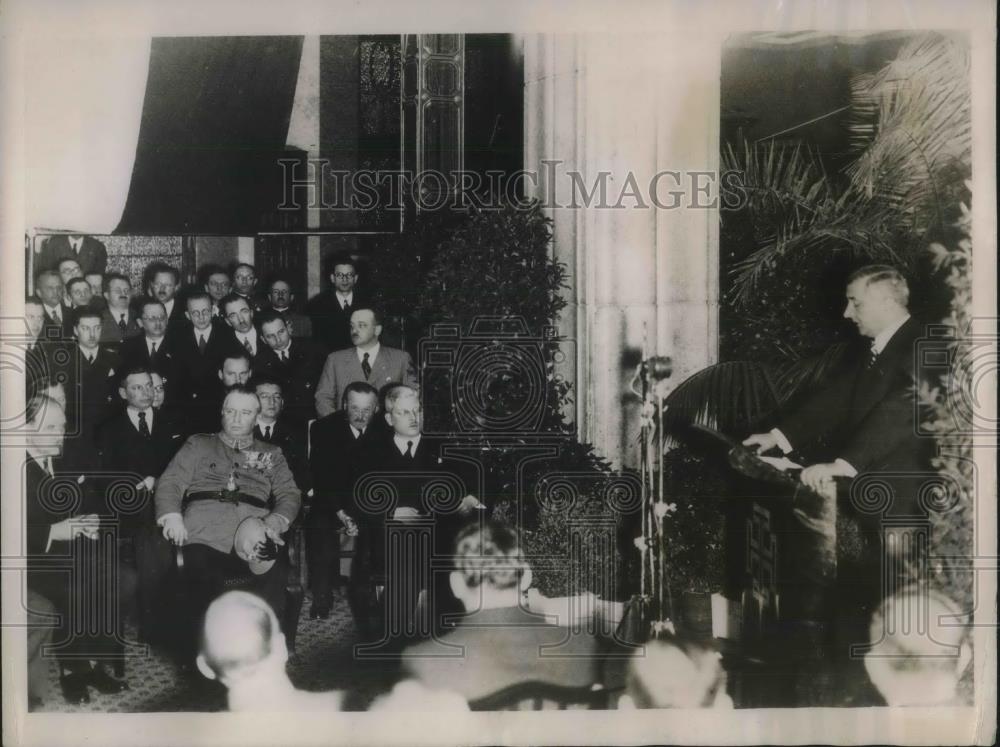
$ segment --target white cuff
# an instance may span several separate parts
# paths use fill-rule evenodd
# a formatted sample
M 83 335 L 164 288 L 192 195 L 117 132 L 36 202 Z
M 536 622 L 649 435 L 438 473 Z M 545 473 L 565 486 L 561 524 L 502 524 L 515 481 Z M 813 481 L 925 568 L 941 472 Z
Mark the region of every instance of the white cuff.
M 770 433 L 776 440 L 779 447 L 785 455 L 793 451 L 793 447 L 782 432 L 779 429 L 775 428 L 770 431 Z
M 842 469 L 845 476 L 853 478 L 858 474 L 856 469 L 848 462 L 841 458 L 837 458 L 834 463 L 835 464 Z
M 175 516 L 182 519 L 183 517 L 180 512 L 173 512 L 162 515 L 157 521 L 157 525 L 162 527 L 165 523 L 168 518 Z

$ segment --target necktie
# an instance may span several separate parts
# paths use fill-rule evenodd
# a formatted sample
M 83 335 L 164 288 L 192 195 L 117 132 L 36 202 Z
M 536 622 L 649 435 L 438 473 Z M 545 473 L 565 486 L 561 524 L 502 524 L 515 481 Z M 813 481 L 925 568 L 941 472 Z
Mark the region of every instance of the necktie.
M 157 352 L 156 348 L 156 344 L 154 341 L 153 343 L 151 343 L 150 358 L 151 362 L 155 357 Z
M 118 322 L 118 326 L 120 330 L 122 335 L 124 336 L 127 330 L 127 324 L 124 313 L 122 313 Z
M 351 310 L 351 305 L 349 301 L 345 300 L 343 304 L 343 309 L 345 313 L 349 313 Z
M 89 365 L 93 365 L 95 358 L 96 357 L 90 354 L 86 355 L 86 357 L 88 364 Z
M 203 334 L 199 335 L 199 339 L 198 344 L 199 352 L 203 354 L 205 350 L 207 344 Z
M 283 362 L 287 362 L 288 358 L 288 355 L 287 350 L 282 350 L 280 354 L 281 360 Z
M 250 341 L 248 337 L 243 338 L 243 346 L 245 347 L 246 351 L 252 355 L 252 349 Z
M 145 438 L 149 438 L 151 434 L 146 420 L 146 413 L 141 411 L 138 413 L 139 425 L 139 431 L 141 436 Z
M 58 307 L 54 307 L 52 314 L 54 319 L 58 323 L 62 323 L 60 307 L 56 306 Z
M 364 353 L 362 362 L 361 366 L 365 377 L 367 380 L 370 376 L 371 372 L 371 366 L 369 362 L 369 353 Z
M 404 456 L 412 460 L 414 456 L 413 453 L 413 441 L 407 441 L 407 449 Z
M 270 443 L 271 437 L 271 426 L 266 424 L 264 432 L 264 440 Z

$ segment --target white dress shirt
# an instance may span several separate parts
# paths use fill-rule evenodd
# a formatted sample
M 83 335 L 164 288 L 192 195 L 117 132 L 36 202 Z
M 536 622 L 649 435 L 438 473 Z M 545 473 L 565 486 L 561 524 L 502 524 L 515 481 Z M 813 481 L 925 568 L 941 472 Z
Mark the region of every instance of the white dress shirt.
M 157 353 L 161 352 L 165 338 L 165 336 L 155 340 L 146 336 L 145 340 L 147 348 L 147 352 L 152 356 L 152 345 L 155 344 Z
M 411 454 L 415 455 L 421 438 L 421 434 L 412 437 L 406 436 L 402 436 L 398 434 L 394 434 L 394 442 L 401 455 L 405 455 L 408 447 L 408 443 L 412 444 Z
M 342 310 L 345 304 L 351 305 L 353 308 L 353 292 L 344 295 L 337 291 L 336 295 L 338 303 Z

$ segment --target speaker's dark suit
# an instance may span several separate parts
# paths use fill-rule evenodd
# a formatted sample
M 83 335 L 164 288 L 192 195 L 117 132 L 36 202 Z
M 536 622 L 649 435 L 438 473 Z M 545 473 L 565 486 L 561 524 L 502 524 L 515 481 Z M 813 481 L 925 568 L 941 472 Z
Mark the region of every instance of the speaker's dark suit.
M 105 274 L 107 263 L 107 251 L 104 244 L 91 236 L 83 236 L 79 253 L 74 250 L 67 235 L 52 235 L 44 242 L 38 256 L 35 271 L 57 269 L 59 262 L 65 259 L 75 259 L 79 264 L 84 274 L 97 273 Z
M 157 410 L 147 414 L 148 436 L 143 436 L 124 409 L 101 426 L 97 439 L 104 484 L 110 489 L 113 483 L 123 481 L 132 487 L 148 477 L 158 478 L 184 441 L 182 427 Z M 173 552 L 156 524 L 152 490 L 141 488 L 135 492 L 133 501 L 127 505 L 127 509 L 118 513 L 120 536 L 133 540 L 137 579 L 137 609 L 140 626 L 145 640 L 162 638 L 167 631 L 163 623 L 166 619 L 164 581 L 172 564 Z
M 922 333 L 921 324 L 911 317 L 890 339 L 874 364 L 869 366 L 869 340 L 860 344 L 830 383 L 807 398 L 777 425 L 796 451 L 811 461 L 832 461 L 842 457 L 860 473 L 883 473 L 887 481 L 897 489 L 893 513 L 916 507 L 916 495 L 912 494 L 913 483 L 902 476 L 928 469 L 933 445 L 933 439 L 917 436 L 914 388 L 924 376 L 915 365 L 917 343 Z
M 61 668 L 66 671 L 86 671 L 89 667 L 88 660 L 109 661 L 120 655 L 123 631 L 115 629 L 120 623 L 117 569 L 109 561 L 114 535 L 102 529 L 99 539 L 92 540 L 80 537 L 70 541 L 49 541 L 51 527 L 58 522 L 90 512 L 76 475 L 64 475 L 58 471 L 51 477 L 40 464 L 28 455 L 24 466 L 27 582 L 28 588 L 48 599 L 61 616 L 54 628 L 53 641 Z M 92 611 L 98 611 L 100 619 L 92 619 Z
M 307 517 L 306 534 L 310 584 L 314 604 L 320 608 L 329 607 L 331 600 L 331 569 L 339 557 L 339 540 L 337 533 L 342 524 L 335 514 L 342 509 L 364 529 L 353 498 L 353 487 L 358 465 L 364 458 L 364 450 L 372 445 L 371 429 L 356 437 L 347 420 L 346 411 L 339 411 L 312 423 L 310 439 L 310 468 L 314 493 Z
M 218 374 L 223 359 L 235 349 L 235 341 L 228 326 L 220 322 L 213 324 L 205 345 L 204 352 L 200 349 L 197 332 L 189 322 L 171 341 L 171 351 L 177 370 L 177 380 L 168 383 L 168 390 L 174 395 L 170 401 L 183 410 L 187 421 L 185 425 L 187 433 L 214 432 L 219 427 L 219 412 L 223 391 Z
M 330 288 L 309 300 L 306 310 L 311 320 L 314 338 L 321 342 L 328 350 L 335 351 L 351 347 L 352 343 L 350 336 L 350 316 L 353 310 L 371 305 L 371 295 L 355 287 L 352 296 L 351 309 L 345 312 L 334 289 Z
M 287 353 L 287 361 L 282 361 L 280 355 L 265 344 L 254 361 L 254 372 L 267 374 L 281 383 L 286 413 L 304 422 L 315 419 L 316 415 L 315 391 L 327 357 L 325 348 L 311 340 L 293 338 Z

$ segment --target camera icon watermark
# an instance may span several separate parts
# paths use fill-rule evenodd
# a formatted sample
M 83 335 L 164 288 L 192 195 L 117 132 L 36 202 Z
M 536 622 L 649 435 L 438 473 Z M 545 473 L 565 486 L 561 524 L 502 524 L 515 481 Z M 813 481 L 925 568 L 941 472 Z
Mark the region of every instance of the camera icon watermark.
M 536 334 L 531 331 L 525 319 L 519 316 L 475 318 L 466 335 L 456 323 L 433 324 L 429 337 L 420 340 L 418 349 L 425 413 L 424 431 L 428 434 L 458 438 L 471 435 L 521 437 L 566 435 L 553 413 L 560 405 L 560 398 L 569 386 L 561 372 L 562 367 L 576 358 L 574 341 L 559 337 L 555 328 L 547 326 Z
M 72 356 L 72 341 L 67 341 L 57 328 L 45 327 L 37 337 L 31 334 L 26 318 L 22 316 L 0 317 L 0 369 L 8 383 L 21 383 L 26 393 L 25 404 L 32 393 L 46 394 L 66 408 L 67 401 L 79 401 L 80 389 L 80 358 Z M 30 438 L 37 433 L 37 426 L 27 422 L 27 408 L 6 411 L 0 418 L 0 432 L 3 436 L 3 448 L 25 448 Z M 66 424 L 66 437 L 80 435 L 79 415 L 74 411 L 68 414 L 76 416 Z
M 977 318 L 972 320 L 966 330 L 957 334 L 953 328 L 946 325 L 930 325 L 924 338 L 918 340 L 915 350 L 915 364 L 931 388 L 937 388 L 951 422 L 947 435 L 958 437 L 996 435 L 997 421 L 995 396 L 998 365 L 997 338 L 997 320 L 993 318 Z M 940 435 L 919 416 L 915 418 L 919 436 L 935 436 Z M 918 400 L 916 406 L 923 404 Z

